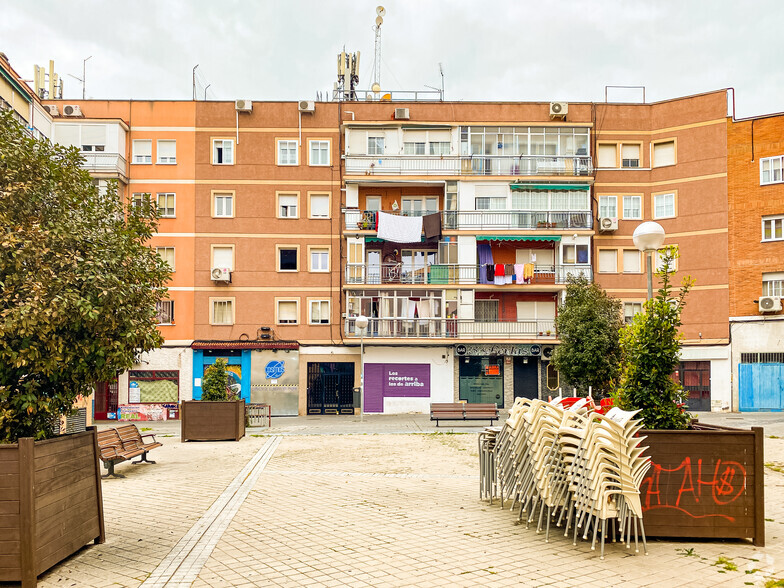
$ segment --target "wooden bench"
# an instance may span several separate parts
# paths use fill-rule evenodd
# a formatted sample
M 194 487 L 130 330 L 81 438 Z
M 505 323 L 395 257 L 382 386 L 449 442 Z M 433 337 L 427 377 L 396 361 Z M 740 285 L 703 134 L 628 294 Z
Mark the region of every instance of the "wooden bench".
M 98 432 L 97 436 L 100 453 L 100 458 L 107 469 L 107 474 L 101 477 L 113 476 L 122 478 L 124 475 L 114 473 L 114 464 L 145 454 L 145 450 L 140 448 L 125 448 L 116 429 L 108 429 Z
M 439 420 L 461 420 L 465 421 L 474 420 L 490 420 L 491 426 L 494 420 L 499 420 L 497 404 L 479 404 L 457 403 L 431 403 L 430 408 L 430 421 L 435 420 L 437 428 L 439 425 Z
M 153 464 L 157 462 L 147 459 L 147 452 L 163 445 L 159 442 L 155 441 L 155 436 L 151 433 L 141 434 L 135 424 L 127 424 L 116 428 L 116 430 L 122 442 L 123 448 L 127 450 L 142 449 L 143 453 L 138 461 L 132 462 L 134 464 L 139 464 L 145 462 Z M 153 442 L 145 442 L 143 437 L 151 437 Z

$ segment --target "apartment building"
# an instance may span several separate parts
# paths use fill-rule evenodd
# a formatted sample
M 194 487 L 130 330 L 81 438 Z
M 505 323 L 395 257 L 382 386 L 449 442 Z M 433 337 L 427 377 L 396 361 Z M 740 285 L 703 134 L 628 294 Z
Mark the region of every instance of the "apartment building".
M 784 116 L 782 113 L 728 122 L 729 259 L 730 309 L 729 325 L 732 341 L 732 382 L 733 408 L 743 411 L 780 410 L 784 407 L 784 314 L 781 307 L 784 294 L 784 179 L 782 170 L 784 159 Z

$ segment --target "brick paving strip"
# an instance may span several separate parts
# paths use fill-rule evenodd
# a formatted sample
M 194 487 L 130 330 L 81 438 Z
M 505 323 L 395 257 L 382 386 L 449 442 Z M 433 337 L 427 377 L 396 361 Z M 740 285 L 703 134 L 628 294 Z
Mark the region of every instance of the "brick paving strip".
M 165 586 L 190 586 L 195 579 L 210 556 L 224 532 L 228 527 L 274 453 L 281 440 L 280 436 L 275 436 L 265 443 L 204 514 L 181 539 L 141 586 L 145 588 L 157 588 Z

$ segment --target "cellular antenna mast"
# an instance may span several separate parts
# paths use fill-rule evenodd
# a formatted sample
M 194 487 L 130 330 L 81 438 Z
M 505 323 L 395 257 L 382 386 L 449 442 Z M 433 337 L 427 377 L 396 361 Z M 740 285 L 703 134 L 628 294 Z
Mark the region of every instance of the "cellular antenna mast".
M 386 14 L 386 9 L 382 6 L 378 6 L 376 9 L 377 16 L 375 20 L 376 24 L 374 28 L 375 34 L 375 46 L 374 67 L 373 65 L 374 74 L 372 88 L 373 92 L 379 92 L 381 87 L 380 83 L 381 79 L 381 26 L 383 22 L 383 18 Z

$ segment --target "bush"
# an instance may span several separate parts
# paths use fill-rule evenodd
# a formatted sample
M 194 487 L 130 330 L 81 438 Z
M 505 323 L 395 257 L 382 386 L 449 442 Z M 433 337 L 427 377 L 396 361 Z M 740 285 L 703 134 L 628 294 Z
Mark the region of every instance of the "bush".
M 645 311 L 635 316 L 632 322 L 621 332 L 622 372 L 620 384 L 615 397 L 615 404 L 625 410 L 641 410 L 640 416 L 646 428 L 667 429 L 688 429 L 691 416 L 682 409 L 687 396 L 681 385 L 675 382 L 672 376 L 679 364 L 682 335 L 678 332 L 686 297 L 694 281 L 688 276 L 684 278 L 678 296 L 673 299 L 671 282 L 673 261 L 678 257 L 677 248 L 672 246 L 663 249 L 661 270 L 657 271 L 661 284 L 656 296 L 645 303 Z
M 78 395 L 90 396 L 94 382 L 112 379 L 135 363 L 140 354 L 160 346 L 163 340 L 156 326 L 156 303 L 165 297 L 170 268 L 147 244 L 157 226 L 157 211 L 153 206 L 129 207 L 117 197 L 116 184 L 100 195 L 88 172 L 81 168 L 83 161 L 77 149 L 30 138 L 23 127 L 12 118 L 12 110 L 0 116 L 0 442 L 14 442 L 21 437 L 45 438 L 52 435 L 52 421 L 70 412 Z
M 210 366 L 205 370 L 202 382 L 202 393 L 201 400 L 208 401 L 224 401 L 229 400 L 228 390 L 229 380 L 229 375 L 227 369 L 227 361 L 222 358 L 218 358 L 213 365 Z

